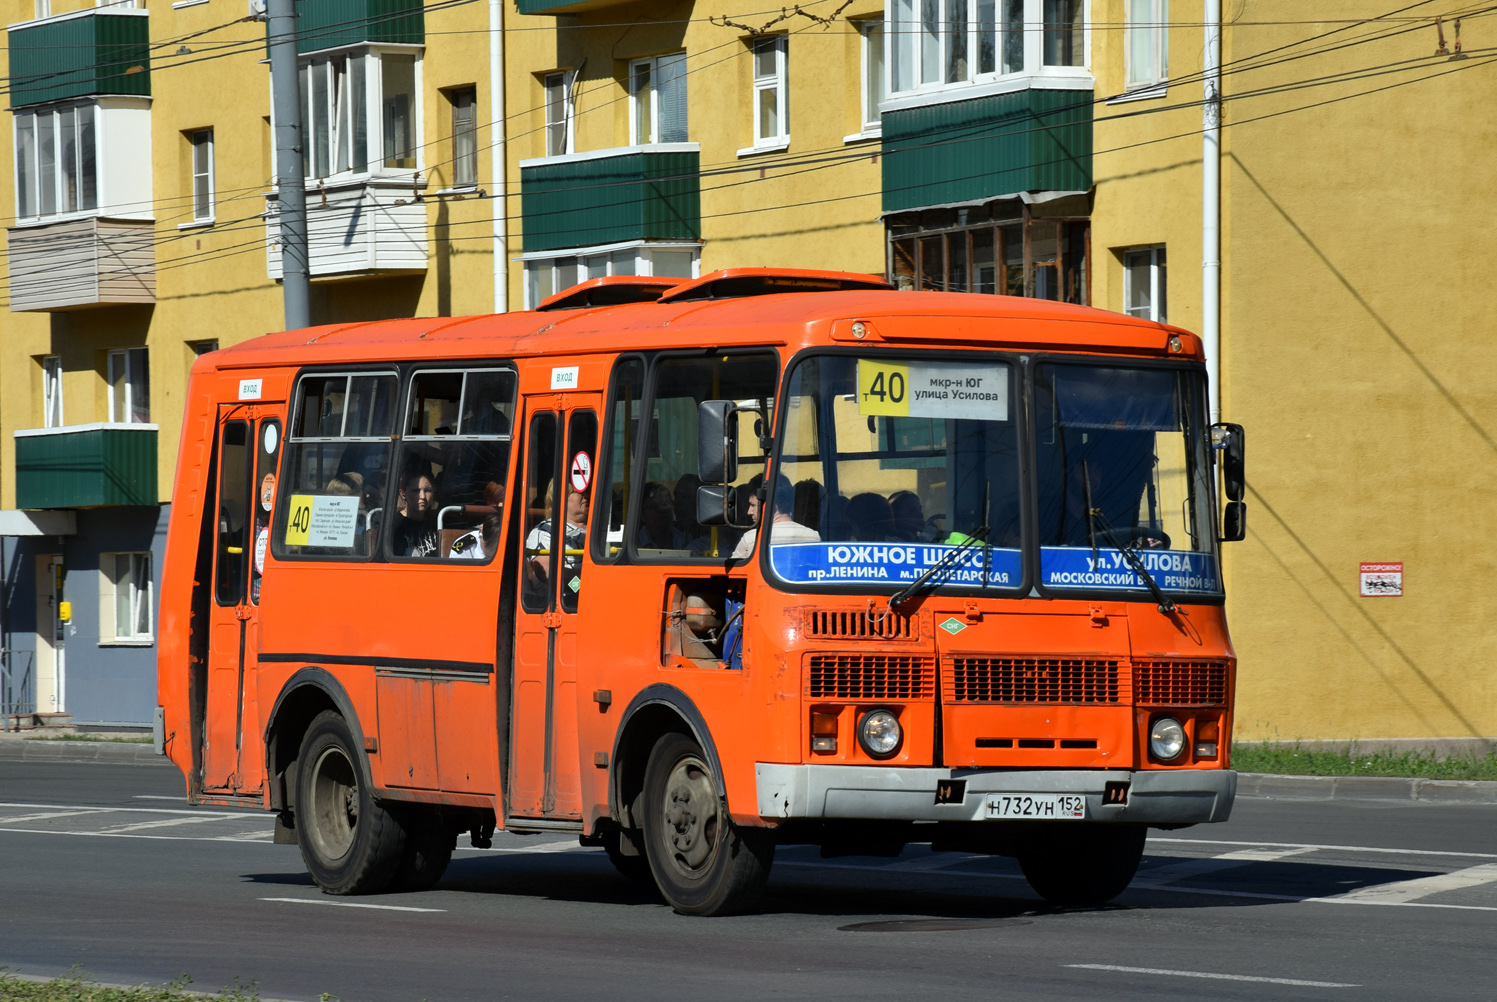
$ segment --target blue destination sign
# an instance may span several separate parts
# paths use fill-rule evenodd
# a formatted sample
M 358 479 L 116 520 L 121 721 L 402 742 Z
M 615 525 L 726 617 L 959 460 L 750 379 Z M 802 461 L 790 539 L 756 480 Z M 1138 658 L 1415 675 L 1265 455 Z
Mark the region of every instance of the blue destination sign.
M 1090 547 L 1041 547 L 1041 581 L 1047 588 L 1126 591 L 1147 590 L 1147 585 L 1129 564 L 1120 549 L 1101 547 L 1094 552 Z M 1160 550 L 1138 550 L 1139 557 L 1160 588 L 1169 592 L 1209 595 L 1220 594 L 1221 588 L 1214 558 L 1207 554 L 1188 551 Z
M 908 583 L 941 561 L 956 546 L 913 543 L 820 542 L 771 545 L 770 560 L 777 575 L 786 582 L 803 584 L 860 582 L 875 583 Z M 932 583 L 1016 588 L 1022 575 L 1022 553 L 1016 549 L 973 546 L 934 577 Z M 991 561 L 991 567 L 985 567 L 985 553 Z

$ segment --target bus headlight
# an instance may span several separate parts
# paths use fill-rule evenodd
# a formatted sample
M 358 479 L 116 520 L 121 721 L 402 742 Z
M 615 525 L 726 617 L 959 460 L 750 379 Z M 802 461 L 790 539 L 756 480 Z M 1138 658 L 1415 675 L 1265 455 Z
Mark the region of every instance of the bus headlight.
M 902 741 L 902 731 L 896 716 L 890 710 L 871 710 L 863 715 L 859 722 L 857 731 L 859 743 L 867 754 L 876 759 L 882 759 L 890 757 L 898 751 Z
M 1150 750 L 1155 757 L 1161 761 L 1171 761 L 1180 756 L 1185 746 L 1185 732 L 1180 722 L 1172 717 L 1159 717 L 1152 722 L 1150 733 Z

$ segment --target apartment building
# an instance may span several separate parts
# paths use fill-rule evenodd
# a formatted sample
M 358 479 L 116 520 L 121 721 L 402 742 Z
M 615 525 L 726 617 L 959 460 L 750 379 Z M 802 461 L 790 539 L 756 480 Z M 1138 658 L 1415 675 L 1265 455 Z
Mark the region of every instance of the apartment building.
M 298 4 L 314 323 L 526 308 L 584 278 L 624 273 L 690 277 L 729 266 L 786 265 L 882 274 L 902 288 L 1048 297 L 1202 328 L 1204 30 L 1201 4 L 1158 0 L 820 0 L 782 9 L 724 2 L 613 0 L 303 0 Z M 1497 690 L 1483 648 L 1493 547 L 1448 514 L 1469 509 L 1493 475 L 1492 353 L 1483 351 L 1479 273 L 1493 257 L 1493 236 L 1461 223 L 1489 190 L 1491 131 L 1477 104 L 1489 21 L 1436 22 L 1438 4 L 1390 17 L 1363 0 L 1315 6 L 1271 0 L 1234 11 L 1221 40 L 1219 411 L 1252 439 L 1249 539 L 1226 550 L 1226 570 L 1240 670 L 1242 738 L 1476 737 L 1497 734 Z M 278 229 L 264 27 L 239 0 L 89 6 L 76 0 L 1 0 L 9 14 L 10 129 L 7 309 L 0 316 L 0 515 L 10 679 L 26 678 L 36 707 L 88 722 L 148 723 L 154 705 L 152 584 L 158 573 L 186 371 L 197 353 L 281 327 Z M 1405 590 L 1363 595 L 1361 564 L 1401 564 Z

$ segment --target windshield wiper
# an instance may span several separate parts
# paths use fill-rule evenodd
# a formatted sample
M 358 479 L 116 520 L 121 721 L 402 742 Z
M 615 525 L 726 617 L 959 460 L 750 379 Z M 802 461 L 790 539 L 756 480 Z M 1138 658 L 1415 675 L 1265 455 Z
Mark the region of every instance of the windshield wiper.
M 892 610 L 910 599 L 940 572 L 954 565 L 961 555 L 978 545 L 988 546 L 987 537 L 990 531 L 990 496 L 990 481 L 985 481 L 984 490 L 984 524 L 973 530 L 964 541 L 948 552 L 937 562 L 903 588 L 891 595 L 888 601 L 888 608 Z M 988 565 L 988 558 L 985 554 L 984 563 L 984 581 Z
M 1121 552 L 1131 568 L 1141 577 L 1157 602 L 1159 611 L 1167 615 L 1175 611 L 1176 605 L 1162 590 L 1146 567 L 1135 547 L 1120 540 L 1117 533 L 1100 509 L 1088 509 L 1088 521 L 1089 527 L 1093 518 L 1098 520 L 1109 542 Z

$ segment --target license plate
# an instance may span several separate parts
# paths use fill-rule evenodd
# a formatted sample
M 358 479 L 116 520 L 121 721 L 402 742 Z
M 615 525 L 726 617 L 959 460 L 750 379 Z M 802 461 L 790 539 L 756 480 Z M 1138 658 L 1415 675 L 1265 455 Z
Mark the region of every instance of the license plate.
M 1086 818 L 1086 802 L 1084 796 L 1067 794 L 989 794 L 986 799 L 986 817 L 995 819 L 1080 820 Z

